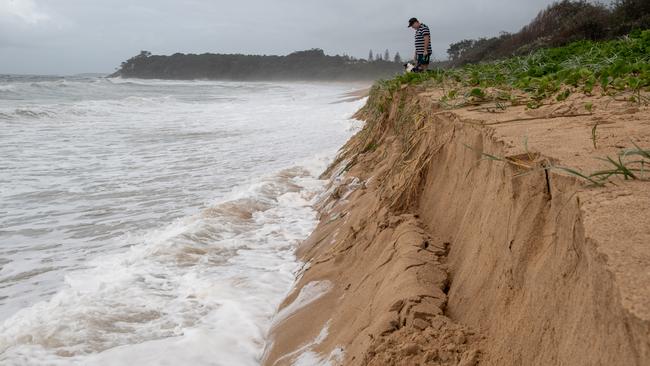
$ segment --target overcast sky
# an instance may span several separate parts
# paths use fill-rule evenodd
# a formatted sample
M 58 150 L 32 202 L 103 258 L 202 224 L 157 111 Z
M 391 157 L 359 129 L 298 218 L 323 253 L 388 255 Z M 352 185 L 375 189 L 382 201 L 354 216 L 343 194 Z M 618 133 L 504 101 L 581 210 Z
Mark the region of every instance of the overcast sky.
M 403 56 L 412 56 L 413 30 L 406 28 L 409 17 L 416 16 L 430 27 L 435 58 L 444 58 L 448 44 L 465 38 L 496 35 L 501 31 L 517 31 L 553 0 L 411 0 L 406 2 L 391 0 L 244 0 L 0 0 L 0 73 L 65 74 L 92 72 L 110 73 L 123 61 L 145 49 L 155 54 L 192 53 L 206 53 L 286 54 L 296 50 L 323 48 L 327 54 L 347 54 L 365 59 L 370 49 L 380 53 L 389 48 L 391 54 L 398 50 Z

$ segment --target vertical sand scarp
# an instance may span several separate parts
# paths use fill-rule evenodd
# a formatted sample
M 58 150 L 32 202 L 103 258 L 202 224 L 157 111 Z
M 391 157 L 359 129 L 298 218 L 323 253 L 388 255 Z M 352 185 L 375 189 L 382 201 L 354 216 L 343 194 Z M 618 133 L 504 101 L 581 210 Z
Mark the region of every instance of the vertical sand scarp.
M 650 205 L 650 188 L 643 182 L 617 182 L 617 186 L 590 189 L 573 177 L 542 167 L 565 165 L 588 171 L 599 167 L 593 157 L 614 154 L 632 138 L 642 146 L 650 145 L 649 111 L 645 109 L 630 110 L 629 105 L 612 103 L 588 116 L 568 117 L 582 100 L 570 100 L 533 111 L 513 107 L 498 116 L 464 110 L 441 111 L 435 102 L 437 93 L 402 89 L 391 95 L 373 95 L 359 116 L 368 120 L 365 129 L 347 143 L 337 164 L 328 172 L 334 175 L 329 195 L 321 202 L 321 224 L 297 253 L 309 265 L 283 306 L 291 308 L 303 289 L 326 280 L 332 285 L 325 294 L 279 320 L 272 332 L 273 344 L 267 347 L 266 365 L 294 365 L 306 351 L 321 365 L 641 365 L 650 364 L 650 230 L 650 219 L 643 213 Z M 589 138 L 591 128 L 596 121 L 608 121 L 595 151 Z M 500 157 L 502 161 L 481 161 L 482 153 Z

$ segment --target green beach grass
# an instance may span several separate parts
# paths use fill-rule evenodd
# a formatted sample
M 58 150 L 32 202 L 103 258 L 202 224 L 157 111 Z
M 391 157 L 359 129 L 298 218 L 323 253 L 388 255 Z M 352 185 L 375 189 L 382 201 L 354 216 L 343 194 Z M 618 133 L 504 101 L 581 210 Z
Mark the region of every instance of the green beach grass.
M 421 73 L 412 73 L 401 75 L 389 80 L 382 80 L 376 83 L 371 93 L 391 94 L 404 85 L 420 85 L 441 88 L 445 91 L 440 103 L 447 108 L 456 108 L 493 102 L 495 109 L 504 109 L 511 105 L 526 105 L 530 108 L 537 108 L 550 99 L 561 101 L 567 99 L 572 93 L 583 93 L 589 95 L 596 93 L 617 97 L 622 97 L 634 103 L 647 104 L 650 100 L 648 93 L 650 89 L 650 30 L 635 32 L 624 38 L 611 41 L 579 41 L 563 47 L 538 50 L 527 56 L 520 56 L 498 61 L 467 65 L 458 68 L 433 70 Z

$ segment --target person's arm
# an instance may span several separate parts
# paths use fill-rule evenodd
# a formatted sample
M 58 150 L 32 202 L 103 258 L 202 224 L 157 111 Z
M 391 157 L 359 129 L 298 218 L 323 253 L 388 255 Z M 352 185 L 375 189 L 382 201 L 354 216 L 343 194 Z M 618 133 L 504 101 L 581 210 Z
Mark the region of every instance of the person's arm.
M 424 38 L 424 54 L 427 55 L 428 55 L 428 51 L 430 44 L 430 35 L 425 35 Z

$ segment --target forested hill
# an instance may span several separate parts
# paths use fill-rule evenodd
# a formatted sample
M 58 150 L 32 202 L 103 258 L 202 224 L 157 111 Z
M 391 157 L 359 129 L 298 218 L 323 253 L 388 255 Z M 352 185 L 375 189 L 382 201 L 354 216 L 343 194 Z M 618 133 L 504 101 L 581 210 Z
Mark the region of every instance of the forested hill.
M 199 79 L 253 81 L 288 80 L 313 80 L 326 81 L 371 80 L 390 77 L 403 70 L 401 62 L 378 60 L 370 62 L 345 56 L 329 56 L 319 49 L 295 52 L 286 56 L 266 56 L 231 54 L 176 54 L 169 56 L 152 55 L 146 51 L 122 63 L 121 67 L 110 77 L 172 79 Z

